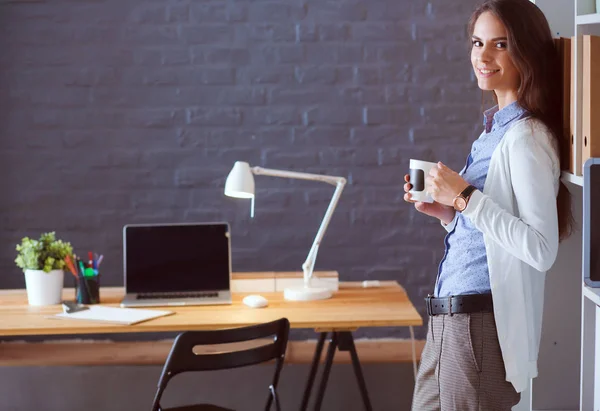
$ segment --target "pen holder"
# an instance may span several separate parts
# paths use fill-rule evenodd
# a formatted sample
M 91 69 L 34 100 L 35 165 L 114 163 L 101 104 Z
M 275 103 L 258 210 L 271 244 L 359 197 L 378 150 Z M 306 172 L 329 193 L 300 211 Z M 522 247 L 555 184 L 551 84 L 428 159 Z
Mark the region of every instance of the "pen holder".
M 99 288 L 99 275 L 89 276 L 81 276 L 81 275 L 77 277 L 77 281 L 75 290 L 76 298 L 76 302 L 82 304 L 96 304 L 100 303 Z

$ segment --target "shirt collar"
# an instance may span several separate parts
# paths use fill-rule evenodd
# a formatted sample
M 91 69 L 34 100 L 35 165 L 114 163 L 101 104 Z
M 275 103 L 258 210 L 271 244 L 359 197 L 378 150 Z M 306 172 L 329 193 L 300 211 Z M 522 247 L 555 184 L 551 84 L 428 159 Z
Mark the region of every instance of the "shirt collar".
M 521 107 L 519 106 L 517 100 L 508 105 L 501 110 L 500 111 L 497 105 L 489 109 L 484 112 L 484 121 L 483 123 L 488 133 L 491 129 L 493 124 L 495 124 L 500 127 L 501 127 L 521 116 L 526 111 Z

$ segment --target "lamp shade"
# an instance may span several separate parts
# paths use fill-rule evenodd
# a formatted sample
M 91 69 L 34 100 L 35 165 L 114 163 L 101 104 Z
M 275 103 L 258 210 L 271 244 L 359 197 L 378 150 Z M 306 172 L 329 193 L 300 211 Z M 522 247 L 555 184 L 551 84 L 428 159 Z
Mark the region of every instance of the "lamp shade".
M 224 193 L 226 196 L 238 198 L 254 198 L 255 188 L 254 178 L 248 162 L 236 161 L 226 180 Z

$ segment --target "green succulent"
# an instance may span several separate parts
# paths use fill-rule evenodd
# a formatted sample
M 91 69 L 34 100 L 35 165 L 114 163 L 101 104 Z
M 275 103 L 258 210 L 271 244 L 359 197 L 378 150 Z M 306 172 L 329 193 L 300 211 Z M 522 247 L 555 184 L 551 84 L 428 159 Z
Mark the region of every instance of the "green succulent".
M 42 270 L 46 272 L 57 269 L 62 270 L 65 268 L 65 256 L 73 256 L 73 249 L 70 243 L 56 239 L 55 232 L 42 233 L 39 240 L 31 239 L 25 236 L 16 247 L 18 254 L 15 260 L 16 265 L 24 270 L 27 269 Z

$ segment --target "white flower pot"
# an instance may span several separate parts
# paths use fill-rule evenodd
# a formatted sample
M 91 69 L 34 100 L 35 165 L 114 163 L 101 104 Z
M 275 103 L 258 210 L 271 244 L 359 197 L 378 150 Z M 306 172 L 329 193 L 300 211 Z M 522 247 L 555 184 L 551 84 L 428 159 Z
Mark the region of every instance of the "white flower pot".
M 29 305 L 38 306 L 60 304 L 62 297 L 64 270 L 52 270 L 47 273 L 42 270 L 38 270 L 26 269 L 24 272 Z

